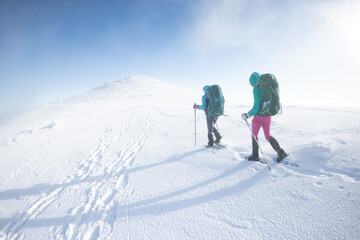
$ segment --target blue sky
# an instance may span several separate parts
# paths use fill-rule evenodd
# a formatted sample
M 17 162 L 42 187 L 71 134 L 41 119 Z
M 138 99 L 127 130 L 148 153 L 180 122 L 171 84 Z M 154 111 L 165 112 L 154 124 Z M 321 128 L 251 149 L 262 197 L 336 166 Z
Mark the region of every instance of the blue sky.
M 201 96 L 203 84 L 219 83 L 229 100 L 247 104 L 252 102 L 251 89 L 248 84 L 248 77 L 253 71 L 274 73 L 279 79 L 283 104 L 360 106 L 359 96 L 360 56 L 360 3 L 356 0 L 196 0 L 135 0 L 123 1 L 79 0 L 75 1 L 61 0 L 0 0 L 0 119 L 9 117 L 25 109 L 44 104 L 50 101 L 80 94 L 102 83 L 133 75 L 144 75 L 198 91 Z

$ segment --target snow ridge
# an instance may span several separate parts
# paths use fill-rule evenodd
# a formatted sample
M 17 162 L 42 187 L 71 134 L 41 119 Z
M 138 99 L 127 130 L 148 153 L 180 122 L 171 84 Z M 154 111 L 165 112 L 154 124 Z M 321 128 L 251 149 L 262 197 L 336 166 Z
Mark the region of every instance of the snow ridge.
M 130 88 L 134 90 L 138 89 L 144 89 L 145 87 L 149 87 L 159 85 L 163 85 L 164 83 L 158 80 L 151 78 L 143 76 L 129 76 L 131 77 L 122 78 L 116 81 L 108 82 L 105 83 L 98 86 L 91 90 L 92 91 L 97 91 L 107 89 L 111 89 L 116 90 L 124 88 Z
M 91 96 L 114 97 L 127 98 L 150 97 L 160 95 L 163 97 L 165 96 L 170 97 L 173 95 L 173 92 L 182 92 L 188 95 L 187 91 L 170 84 L 152 78 L 141 76 L 132 76 L 124 78 L 115 81 L 107 82 L 96 87 L 87 93 Z
M 298 163 L 300 167 L 292 167 L 269 161 L 271 172 L 262 163 L 250 162 L 243 159 L 251 153 L 250 134 L 245 122 L 241 120 L 241 113 L 248 110 L 248 106 L 226 105 L 227 116 L 219 117 L 218 124 L 226 147 L 221 149 L 205 148 L 207 134 L 205 114 L 199 111 L 195 118 L 192 103 L 201 99 L 202 89 L 196 97 L 183 89 L 147 77 L 135 76 L 100 85 L 86 94 L 36 110 L 0 129 L 0 164 L 6 167 L 0 168 L 0 239 L 226 239 L 357 239 L 360 233 L 358 226 L 360 222 L 360 179 L 359 146 L 360 112 L 342 112 L 340 117 L 337 111 L 325 110 L 320 112 L 313 109 L 285 108 L 281 116 L 272 120 L 272 133 L 289 154 L 289 161 Z M 259 141 L 267 159 L 271 159 L 276 154 L 260 132 Z M 195 119 L 197 123 L 197 146 L 194 146 L 194 129 Z

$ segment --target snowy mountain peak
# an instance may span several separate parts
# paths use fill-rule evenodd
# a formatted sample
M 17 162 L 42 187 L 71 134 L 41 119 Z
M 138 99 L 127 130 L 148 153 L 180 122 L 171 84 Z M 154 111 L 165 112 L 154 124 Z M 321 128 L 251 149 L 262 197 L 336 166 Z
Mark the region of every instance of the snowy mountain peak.
M 152 78 L 144 76 L 130 76 L 114 81 L 104 83 L 98 86 L 91 90 L 86 94 L 88 97 L 115 98 L 127 99 L 132 98 L 155 97 L 160 97 L 164 100 L 170 98 L 188 96 L 189 94 L 188 90 L 183 89 L 171 84 Z
M 100 85 L 91 90 L 90 92 L 102 92 L 104 91 L 109 92 L 126 91 L 130 90 L 135 91 L 144 91 L 147 89 L 162 88 L 166 86 L 169 87 L 170 85 L 158 80 L 151 78 L 143 76 L 132 76 L 128 77 L 122 78 L 116 81 L 107 82 Z
M 92 91 L 96 91 L 105 89 L 110 88 L 117 88 L 132 87 L 147 86 L 145 85 L 150 86 L 154 84 L 158 84 L 161 82 L 160 81 L 155 79 L 143 76 L 132 76 L 128 77 L 122 78 L 116 81 L 107 82 L 100 85 L 91 90 Z

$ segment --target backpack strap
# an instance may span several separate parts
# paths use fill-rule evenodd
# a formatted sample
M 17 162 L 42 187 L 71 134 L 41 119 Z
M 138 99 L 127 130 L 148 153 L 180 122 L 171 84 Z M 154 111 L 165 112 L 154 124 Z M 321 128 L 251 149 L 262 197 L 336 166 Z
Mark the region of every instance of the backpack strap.
M 209 98 L 206 99 L 206 103 L 205 112 L 206 112 L 209 106 L 209 100 L 210 102 Z

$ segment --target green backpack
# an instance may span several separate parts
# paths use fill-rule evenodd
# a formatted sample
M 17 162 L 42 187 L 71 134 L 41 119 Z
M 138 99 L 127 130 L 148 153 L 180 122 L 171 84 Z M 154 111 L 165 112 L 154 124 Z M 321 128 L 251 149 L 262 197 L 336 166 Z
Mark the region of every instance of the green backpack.
M 207 109 L 207 114 L 212 117 L 216 117 L 220 116 L 224 114 L 224 102 L 225 102 L 223 94 L 221 89 L 219 85 L 213 85 L 209 87 L 208 86 L 207 94 L 209 98 L 209 105 Z
M 259 115 L 262 116 L 273 116 L 279 113 L 281 109 L 281 106 L 279 96 L 279 87 L 278 82 L 276 78 L 273 74 L 268 73 L 260 76 L 258 80 L 259 86 L 260 84 L 260 89 L 262 90 L 263 98 L 260 108 Z

